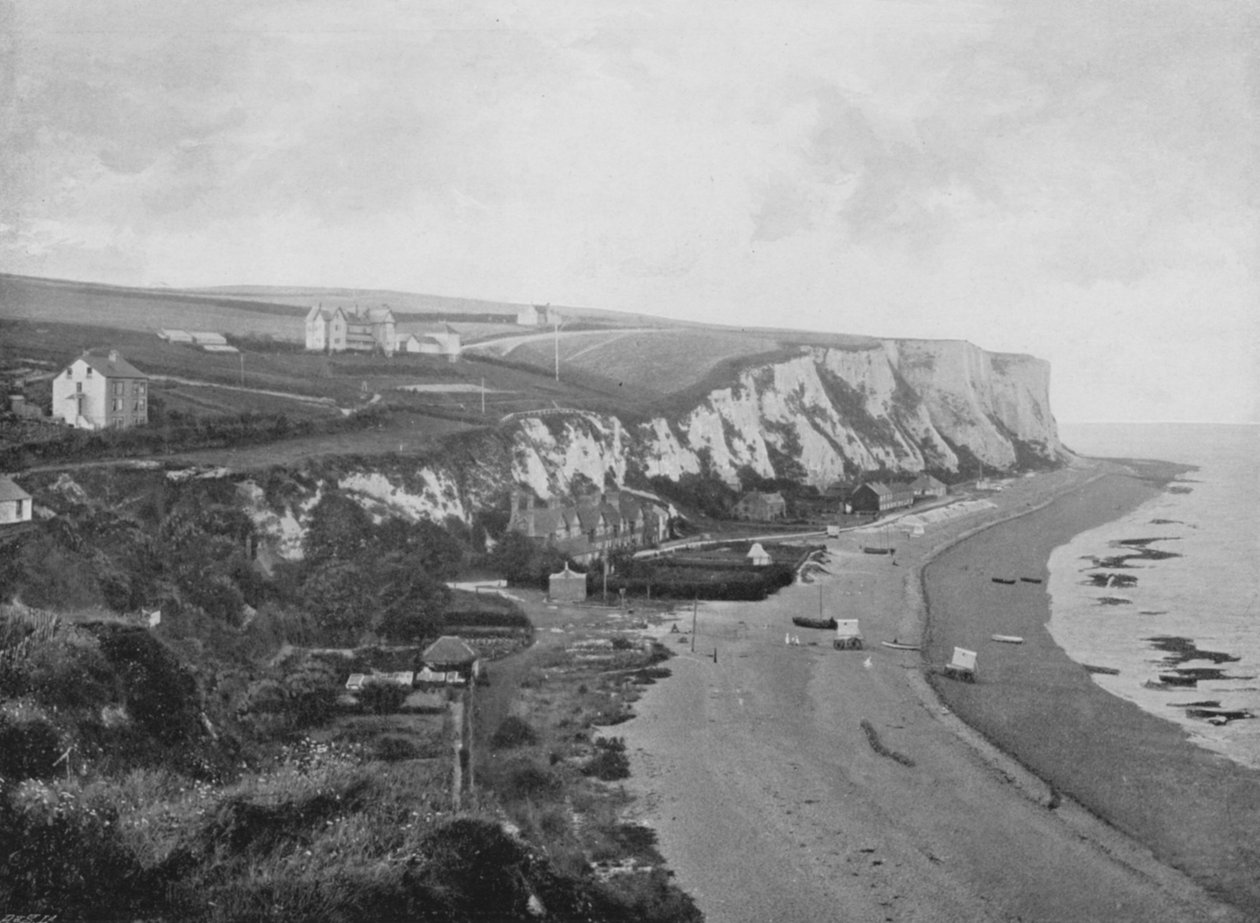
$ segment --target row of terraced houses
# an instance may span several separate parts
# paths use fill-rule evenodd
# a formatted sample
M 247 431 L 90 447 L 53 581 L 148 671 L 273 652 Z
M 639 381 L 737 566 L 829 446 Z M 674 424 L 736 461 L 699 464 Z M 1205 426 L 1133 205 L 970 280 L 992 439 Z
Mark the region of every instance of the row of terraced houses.
M 532 493 L 519 490 L 513 493 L 509 530 L 519 532 L 558 551 L 577 563 L 588 563 L 615 549 L 630 549 L 657 544 L 668 537 L 669 519 L 677 513 L 667 503 L 620 488 L 573 499 L 555 500 L 548 504 L 540 504 Z

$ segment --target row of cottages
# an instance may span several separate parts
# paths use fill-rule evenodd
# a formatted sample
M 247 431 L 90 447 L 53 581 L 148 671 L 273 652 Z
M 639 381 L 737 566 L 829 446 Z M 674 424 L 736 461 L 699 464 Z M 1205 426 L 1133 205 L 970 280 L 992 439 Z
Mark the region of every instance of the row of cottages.
M 587 563 L 614 549 L 640 547 L 657 543 L 667 537 L 669 510 L 650 501 L 619 489 L 549 505 L 539 505 L 532 493 L 514 491 L 508 528 L 548 545 L 578 563 Z
M 787 514 L 787 506 L 785 500 L 779 492 L 766 492 L 752 491 L 743 495 L 734 505 L 732 511 L 734 518 L 738 519 L 756 521 L 771 521 L 784 518 Z
M 84 353 L 52 380 L 52 417 L 64 421 L 77 428 L 95 429 L 141 425 L 148 422 L 148 378 L 112 349 L 106 354 Z
M 0 476 L 0 525 L 7 525 L 31 521 L 32 516 L 32 504 L 30 495 L 8 477 Z
M 305 320 L 306 349 L 311 351 L 332 352 L 382 352 L 386 355 L 392 355 L 397 345 L 396 324 L 392 311 L 386 306 L 374 307 L 366 309 L 356 308 L 352 314 L 341 308 L 324 309 L 317 305 L 309 310 Z

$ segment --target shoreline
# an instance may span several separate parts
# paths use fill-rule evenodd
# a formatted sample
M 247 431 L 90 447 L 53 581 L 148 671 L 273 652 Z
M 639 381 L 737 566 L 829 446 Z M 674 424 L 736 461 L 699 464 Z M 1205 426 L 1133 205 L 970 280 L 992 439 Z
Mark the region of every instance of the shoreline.
M 993 498 L 997 507 L 928 528 L 927 539 L 900 539 L 897 564 L 861 554 L 857 536 L 828 540 L 830 562 L 812 585 L 795 585 L 758 604 L 702 604 L 698 650 L 719 649 L 719 661 L 682 654 L 670 661 L 674 676 L 648 690 L 624 731 L 630 750 L 638 818 L 656 829 L 667 863 L 710 920 L 822 919 L 843 905 L 852 919 L 945 921 L 1094 919 L 1103 907 L 1109 920 L 1242 920 L 1241 916 L 1126 836 L 1066 799 L 1058 810 L 1047 810 L 1048 790 L 1040 779 L 939 705 L 923 674 L 938 621 L 929 628 L 920 605 L 925 565 L 1000 529 L 1027 530 L 1030 519 L 1108 476 L 1098 463 L 1081 464 L 1017 482 Z M 861 615 L 866 652 L 832 652 L 829 635 L 791 628 L 790 615 L 817 611 L 821 597 L 836 616 Z M 885 649 L 879 641 L 919 636 L 926 640 L 923 654 Z M 784 645 L 785 632 L 803 635 L 801 646 Z
M 1101 688 L 1049 636 L 1050 600 L 1047 590 L 1049 553 L 1081 532 L 1118 519 L 1158 495 L 1164 484 L 1191 469 L 1188 465 L 1128 460 L 1027 516 L 1029 523 L 1000 522 L 944 548 L 921 567 L 927 606 L 924 653 L 928 662 L 944 662 L 951 647 L 1005 630 L 1025 637 L 1018 649 L 981 642 L 980 681 L 971 686 L 930 675 L 931 688 L 966 725 L 1058 792 L 1150 852 L 1157 861 L 1187 874 L 1211 893 L 1250 914 L 1260 914 L 1260 885 L 1253 872 L 1260 864 L 1260 773 L 1192 743 L 1185 729 Z M 992 585 L 988 569 L 1037 574 L 1042 585 Z

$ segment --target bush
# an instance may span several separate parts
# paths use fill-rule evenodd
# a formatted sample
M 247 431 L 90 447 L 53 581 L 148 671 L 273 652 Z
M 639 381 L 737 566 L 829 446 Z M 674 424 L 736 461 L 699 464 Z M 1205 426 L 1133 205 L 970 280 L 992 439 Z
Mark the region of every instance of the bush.
M 563 792 L 562 781 L 553 771 L 531 760 L 521 759 L 508 765 L 493 775 L 492 784 L 504 802 L 517 802 L 527 800 L 547 800 L 559 798 Z
M 405 738 L 397 736 L 385 736 L 378 739 L 375 745 L 375 758 L 381 761 L 390 762 L 417 759 L 424 755 L 415 743 Z
M 583 774 L 605 781 L 614 781 L 630 777 L 629 761 L 626 755 L 624 738 L 600 738 L 595 741 L 596 753 L 582 768 Z
M 380 715 L 389 714 L 397 711 L 410 693 L 410 689 L 395 683 L 380 681 L 369 681 L 363 685 L 358 694 L 358 700 L 361 706 L 371 713 Z
M 55 727 L 45 719 L 32 717 L 19 719 L 7 714 L 0 714 L 0 776 L 10 780 L 19 780 L 31 778 L 47 778 L 55 772 L 55 763 L 60 754 L 60 741 Z
M 509 716 L 503 720 L 491 738 L 491 746 L 498 749 L 510 749 L 537 743 L 538 739 L 537 733 L 531 725 L 523 719 L 515 716 Z

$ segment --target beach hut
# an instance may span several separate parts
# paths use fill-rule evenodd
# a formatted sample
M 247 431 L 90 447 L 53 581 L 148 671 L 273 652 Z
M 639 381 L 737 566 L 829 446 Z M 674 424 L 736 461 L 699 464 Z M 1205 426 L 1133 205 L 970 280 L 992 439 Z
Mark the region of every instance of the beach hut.
M 587 597 L 587 579 L 585 574 L 572 571 L 566 561 L 563 571 L 549 575 L 548 590 L 550 598 L 555 601 L 564 602 L 584 602 Z
M 858 619 L 836 619 L 836 636 L 833 642 L 833 648 L 838 650 L 843 649 L 862 649 L 863 642 Z
M 954 647 L 952 660 L 944 668 L 945 675 L 954 678 L 963 680 L 967 682 L 975 682 L 977 652 L 959 647 Z
M 750 548 L 746 556 L 749 563 L 755 567 L 768 566 L 772 561 L 771 557 L 759 542 L 754 542 Z

